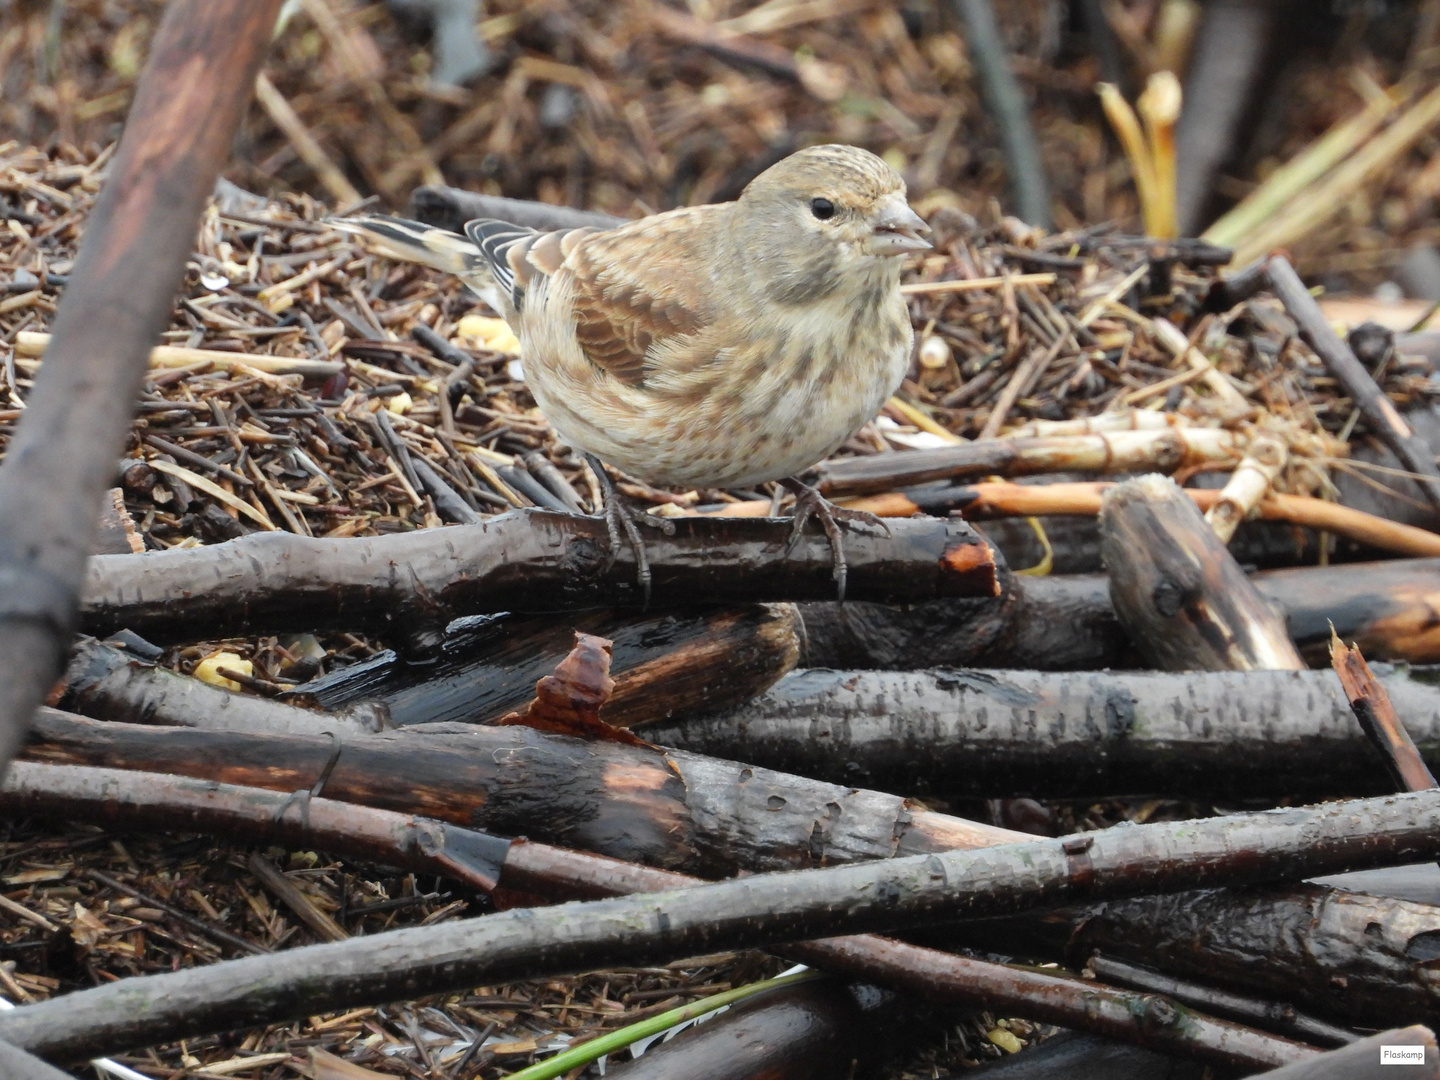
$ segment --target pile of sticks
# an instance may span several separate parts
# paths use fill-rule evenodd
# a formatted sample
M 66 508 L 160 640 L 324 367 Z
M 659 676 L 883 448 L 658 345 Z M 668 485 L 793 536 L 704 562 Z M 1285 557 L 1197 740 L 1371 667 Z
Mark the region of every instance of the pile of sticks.
M 1164 1055 L 1249 1073 L 1369 1075 L 1374 1029 L 1432 1022 L 1440 885 L 1426 861 L 1440 857 L 1440 803 L 1423 758 L 1440 754 L 1440 696 L 1417 668 L 1370 669 L 1329 627 L 1378 661 L 1435 662 L 1440 478 L 1426 434 L 1430 340 L 1369 331 L 1342 341 L 1283 257 L 1220 278 L 1228 254 L 1203 244 L 938 221 L 940 248 L 907 284 L 920 341 L 913 378 L 817 478 L 828 496 L 892 517 L 889 536 L 851 535 L 849 603 L 832 603 L 828 545 L 818 533 L 789 554 L 774 492 L 624 490 L 678 526 L 649 547 L 654 599 L 647 610 L 625 553 L 608 566 L 598 478 L 559 446 L 527 394 L 511 341 L 452 284 L 356 251 L 306 197 L 275 205 L 212 187 L 277 8 L 174 0 L 120 147 L 104 160 L 3 149 L 0 186 L 18 208 L 0 242 L 4 466 L 0 473 L 0 676 L 0 802 L 10 820 L 104 822 L 92 832 L 19 825 L 0 842 L 0 992 L 22 1004 L 0 1016 L 0 1061 L 13 1076 L 53 1077 L 56 1063 L 129 1055 L 113 1067 L 278 1076 L 305 1051 L 312 1075 L 495 1076 L 614 1024 L 572 1015 L 635 1013 L 780 969 L 756 949 L 831 973 L 830 982 L 794 982 L 614 1071 L 636 1076 L 832 1075 L 933 1006 L 977 1009 L 957 1062 L 1041 1044 L 1012 1061 L 1037 1077 L 1117 1067 L 1166 1076 Z M 166 867 L 140 885 L 130 849 L 85 850 L 132 829 L 200 835 L 199 847 L 134 840 Z M 437 222 L 479 213 L 471 197 L 432 186 L 415 208 Z M 1425 1048 L 1436 1076 L 1434 1036 L 1418 1027 L 1376 1038 Z M 1328 798 L 1317 807 L 1238 812 L 1239 805 Z M 236 66 L 204 65 L 223 35 Z M 603 985 L 553 979 L 600 969 Z

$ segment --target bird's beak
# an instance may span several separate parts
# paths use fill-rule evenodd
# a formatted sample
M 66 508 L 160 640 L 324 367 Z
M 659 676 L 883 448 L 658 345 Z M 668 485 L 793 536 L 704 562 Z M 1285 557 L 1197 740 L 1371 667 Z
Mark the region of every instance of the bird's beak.
M 902 197 L 895 199 L 882 207 L 866 245 L 870 253 L 883 256 L 911 254 L 931 250 L 933 245 L 923 237 L 931 231 L 928 225 L 908 205 Z

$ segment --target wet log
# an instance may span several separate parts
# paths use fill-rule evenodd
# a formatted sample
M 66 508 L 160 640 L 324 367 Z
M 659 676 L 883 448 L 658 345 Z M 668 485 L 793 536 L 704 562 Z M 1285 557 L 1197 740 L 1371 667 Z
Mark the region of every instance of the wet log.
M 599 712 L 605 722 L 625 727 L 730 707 L 753 698 L 794 667 L 800 650 L 800 621 L 793 605 L 755 605 L 747 607 L 695 612 L 682 610 L 644 615 L 608 611 L 577 613 L 567 618 L 506 616 L 450 630 L 432 662 L 415 665 L 391 650 L 299 686 L 293 693 L 328 710 L 370 702 L 384 706 L 395 726 L 448 721 L 482 723 L 523 707 L 534 695 L 536 681 L 551 672 L 573 647 L 575 630 L 602 636 L 612 641 L 615 690 Z M 86 707 L 71 710 L 93 716 Z
M 1383 793 L 1396 788 L 1356 722 L 1338 679 L 1329 671 L 1198 672 L 1182 675 L 1154 672 L 1045 672 L 965 669 L 909 672 L 806 670 L 793 672 L 755 700 L 714 716 L 691 718 L 643 728 L 645 738 L 664 745 L 841 783 L 941 797 L 995 798 L 1021 796 L 1060 798 L 1149 795 L 1217 800 L 1290 797 L 1310 799 Z M 1379 677 L 1424 756 L 1440 767 L 1440 695 L 1434 670 L 1380 667 Z
M 1107 578 L 1085 575 L 1049 578 L 1014 578 L 1002 573 L 1002 593 L 998 599 L 929 602 L 903 607 L 859 603 L 799 605 L 806 632 L 800 662 L 803 667 L 866 668 L 912 668 L 943 665 L 1069 670 L 1137 666 L 1138 662 L 1110 604 Z M 1330 626 L 1374 660 L 1440 663 L 1440 625 L 1433 616 L 1440 607 L 1440 558 L 1261 571 L 1251 577 L 1264 599 L 1284 611 L 1289 635 L 1309 664 L 1327 667 Z
M 384 706 L 362 700 L 336 711 L 322 712 L 260 697 L 235 693 L 176 673 L 138 655 L 86 637 L 72 648 L 70 661 L 58 687 L 51 694 L 49 704 L 93 719 L 216 730 L 306 734 L 375 732 L 391 726 Z
M 1131 827 L 1059 839 L 935 853 L 826 869 L 764 875 L 664 892 L 515 911 L 228 961 L 201 969 L 141 977 L 22 1007 L 0 1018 L 0 1038 L 30 1052 L 70 1060 L 133 1046 L 415 995 L 622 963 L 644 963 L 723 948 L 760 947 L 801 937 L 867 931 L 1030 910 L 1063 902 L 1079 894 L 1097 897 L 1183 889 L 1223 880 L 1230 884 L 1269 881 L 1440 854 L 1440 792 L 1418 792 L 1316 807 Z M 1287 1061 L 1304 1060 L 1314 1049 L 1267 1036 L 1267 1052 Z
M 1171 671 L 1298 670 L 1305 665 L 1286 631 L 1283 618 L 1267 604 L 1190 498 L 1170 478 L 1152 474 L 1121 483 L 1103 493 L 1100 517 L 1102 555 L 1109 572 L 1111 604 L 1137 650 L 1159 668 Z
M 1423 1021 L 1440 1013 L 1440 993 L 1429 971 L 1440 950 L 1440 907 L 1306 884 L 1281 890 L 1205 890 L 1067 909 L 1024 920 L 1007 920 L 988 927 L 972 925 L 950 939 L 992 947 L 1002 939 L 1011 950 L 1033 949 L 1037 955 L 1060 959 L 1078 970 L 1094 954 L 1161 969 L 1169 975 L 1289 1003 L 1316 1016 L 1347 1027 Z
M 826 980 L 779 988 L 731 1007 L 727 1012 L 668 1041 L 652 1044 L 640 1058 L 626 1064 L 609 1063 L 605 1075 L 620 1080 L 770 1080 L 827 1080 L 850 1075 L 862 1038 L 870 1024 L 860 1002 L 844 984 Z
M 710 877 L 746 870 L 788 869 L 1008 842 L 1025 835 L 911 807 L 901 797 L 825 783 L 702 756 L 548 735 L 520 726 L 492 727 L 440 724 L 372 735 L 345 735 L 323 791 L 328 798 L 404 813 L 416 813 L 505 835 L 520 835 Z M 25 754 L 26 760 L 142 770 L 289 792 L 312 787 L 336 751 L 335 739 L 314 736 L 266 735 L 100 722 L 42 709 Z
M 1389 1080 L 1394 1074 L 1390 1067 L 1398 1064 L 1407 1080 L 1434 1080 L 1440 1076 L 1440 1053 L 1434 1033 L 1427 1027 L 1417 1025 L 1408 1028 L 1388 1030 L 1311 1060 L 1282 1067 L 1259 1075 L 1255 1080 Z M 1381 1050 L 1386 1047 L 1413 1048 L 1418 1051 L 1418 1059 L 1396 1055 L 1384 1056 Z
M 86 226 L 83 240 L 53 323 L 43 365 L 0 470 L 0 775 L 17 750 L 34 709 L 59 673 L 73 625 L 102 492 L 109 487 L 151 350 L 170 317 L 172 301 L 194 243 L 197 220 L 226 158 L 271 35 L 281 0 L 182 0 L 168 6 L 149 52 L 116 154 Z
M 444 625 L 461 616 L 502 612 L 549 612 L 591 608 L 644 606 L 632 551 L 622 550 L 608 571 L 606 526 L 602 519 L 524 509 L 477 524 L 378 537 L 325 540 L 279 532 L 257 533 L 219 545 L 93 559 L 84 595 L 82 622 L 86 631 L 102 637 L 125 627 L 158 642 L 325 628 L 399 634 L 417 651 L 433 652 Z M 807 533 L 789 557 L 781 557 L 791 533 L 788 519 L 715 519 L 677 518 L 675 536 L 646 538 L 655 606 L 830 598 L 834 593 L 830 546 L 822 532 Z M 900 604 L 943 596 L 993 596 L 997 589 L 992 552 L 963 521 L 918 520 L 891 522 L 889 537 L 874 530 L 846 530 L 849 596 Z
M 541 735 L 521 727 L 483 728 L 437 725 L 384 735 L 347 738 L 323 791 L 326 798 L 424 816 L 507 835 L 519 835 L 712 878 L 747 870 L 790 869 L 1030 839 L 1021 834 L 914 808 L 898 797 L 694 755 Z M 43 709 L 30 755 L 36 761 L 104 766 L 175 774 L 285 792 L 310 788 L 331 762 L 335 744 L 328 738 L 226 734 L 92 722 Z M 1250 947 L 1282 953 L 1285 944 L 1265 941 L 1270 925 L 1249 918 L 1253 903 L 1236 901 Z M 1415 994 L 1410 982 L 1387 998 L 1382 991 L 1394 970 L 1383 966 L 1367 979 L 1377 999 L 1408 1004 Z M 1325 957 L 1348 955 L 1342 943 L 1331 948 L 1323 926 L 1309 937 L 1322 969 Z M 1163 917 L 1140 903 L 1134 918 L 1163 925 Z M 974 984 L 961 973 L 952 982 L 958 987 Z M 1129 1015 L 1129 1004 L 1116 1003 L 1115 1013 Z M 1430 926 L 1440 935 L 1440 912 Z M 1363 965 L 1369 956 L 1347 958 Z
M 420 872 L 445 874 L 490 893 L 500 907 L 526 906 L 541 898 L 593 898 L 698 885 L 700 879 L 528 841 L 508 841 L 434 820 L 359 807 L 320 797 L 310 798 L 302 810 L 279 793 L 148 773 L 18 762 L 0 790 L 0 805 L 15 812 L 83 819 L 102 815 L 112 827 L 183 828 L 326 851 L 384 862 Z M 1011 1008 L 1032 1017 L 1102 1031 L 1122 1040 L 1233 1064 L 1272 1060 L 1288 1048 L 1257 1032 L 1184 1009 L 1168 1010 L 1164 1000 L 1041 972 L 957 956 L 869 935 L 784 946 L 781 952 L 816 968 L 833 967 L 860 978 L 900 986 L 928 1000 L 991 1008 Z

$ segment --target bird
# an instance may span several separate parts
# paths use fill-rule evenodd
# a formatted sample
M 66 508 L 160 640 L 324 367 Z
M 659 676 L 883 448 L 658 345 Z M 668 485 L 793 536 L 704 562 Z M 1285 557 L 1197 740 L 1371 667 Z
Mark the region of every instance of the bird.
M 608 228 L 532 229 L 493 219 L 470 220 L 461 234 L 396 217 L 374 215 L 333 220 L 379 254 L 456 274 L 509 322 L 520 342 L 525 383 L 559 437 L 586 455 L 604 489 L 611 562 L 625 537 L 636 551 L 639 579 L 648 600 L 650 574 L 635 522 L 667 524 L 624 505 L 600 465 L 601 461 L 659 488 L 743 488 L 776 480 L 796 497 L 788 554 L 814 516 L 830 542 L 838 598 L 844 600 L 847 571 L 840 520 L 884 528 L 878 517 L 834 505 L 798 477 L 837 450 L 877 413 L 906 376 L 913 347 L 913 327 L 899 286 L 903 257 L 930 250 L 927 224 L 909 205 L 904 178 L 881 157 L 853 145 L 823 144 L 798 150 L 759 174 L 733 202 L 678 208 Z

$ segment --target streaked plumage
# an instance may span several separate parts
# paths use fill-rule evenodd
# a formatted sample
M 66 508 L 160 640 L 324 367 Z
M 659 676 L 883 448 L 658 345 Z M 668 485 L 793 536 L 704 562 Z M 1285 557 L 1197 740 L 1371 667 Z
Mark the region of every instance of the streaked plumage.
M 925 224 L 906 204 L 904 180 L 880 158 L 854 147 L 829 145 L 799 151 L 759 175 L 733 203 L 678 209 L 605 230 L 536 231 L 493 220 L 471 221 L 463 236 L 396 218 L 370 217 L 335 223 L 366 238 L 381 254 L 438 267 L 462 277 L 511 323 L 521 343 L 525 379 L 543 412 L 566 442 L 652 484 L 673 487 L 746 487 L 799 474 L 835 451 L 880 409 L 906 373 L 914 336 L 899 285 L 901 255 L 926 249 Z

